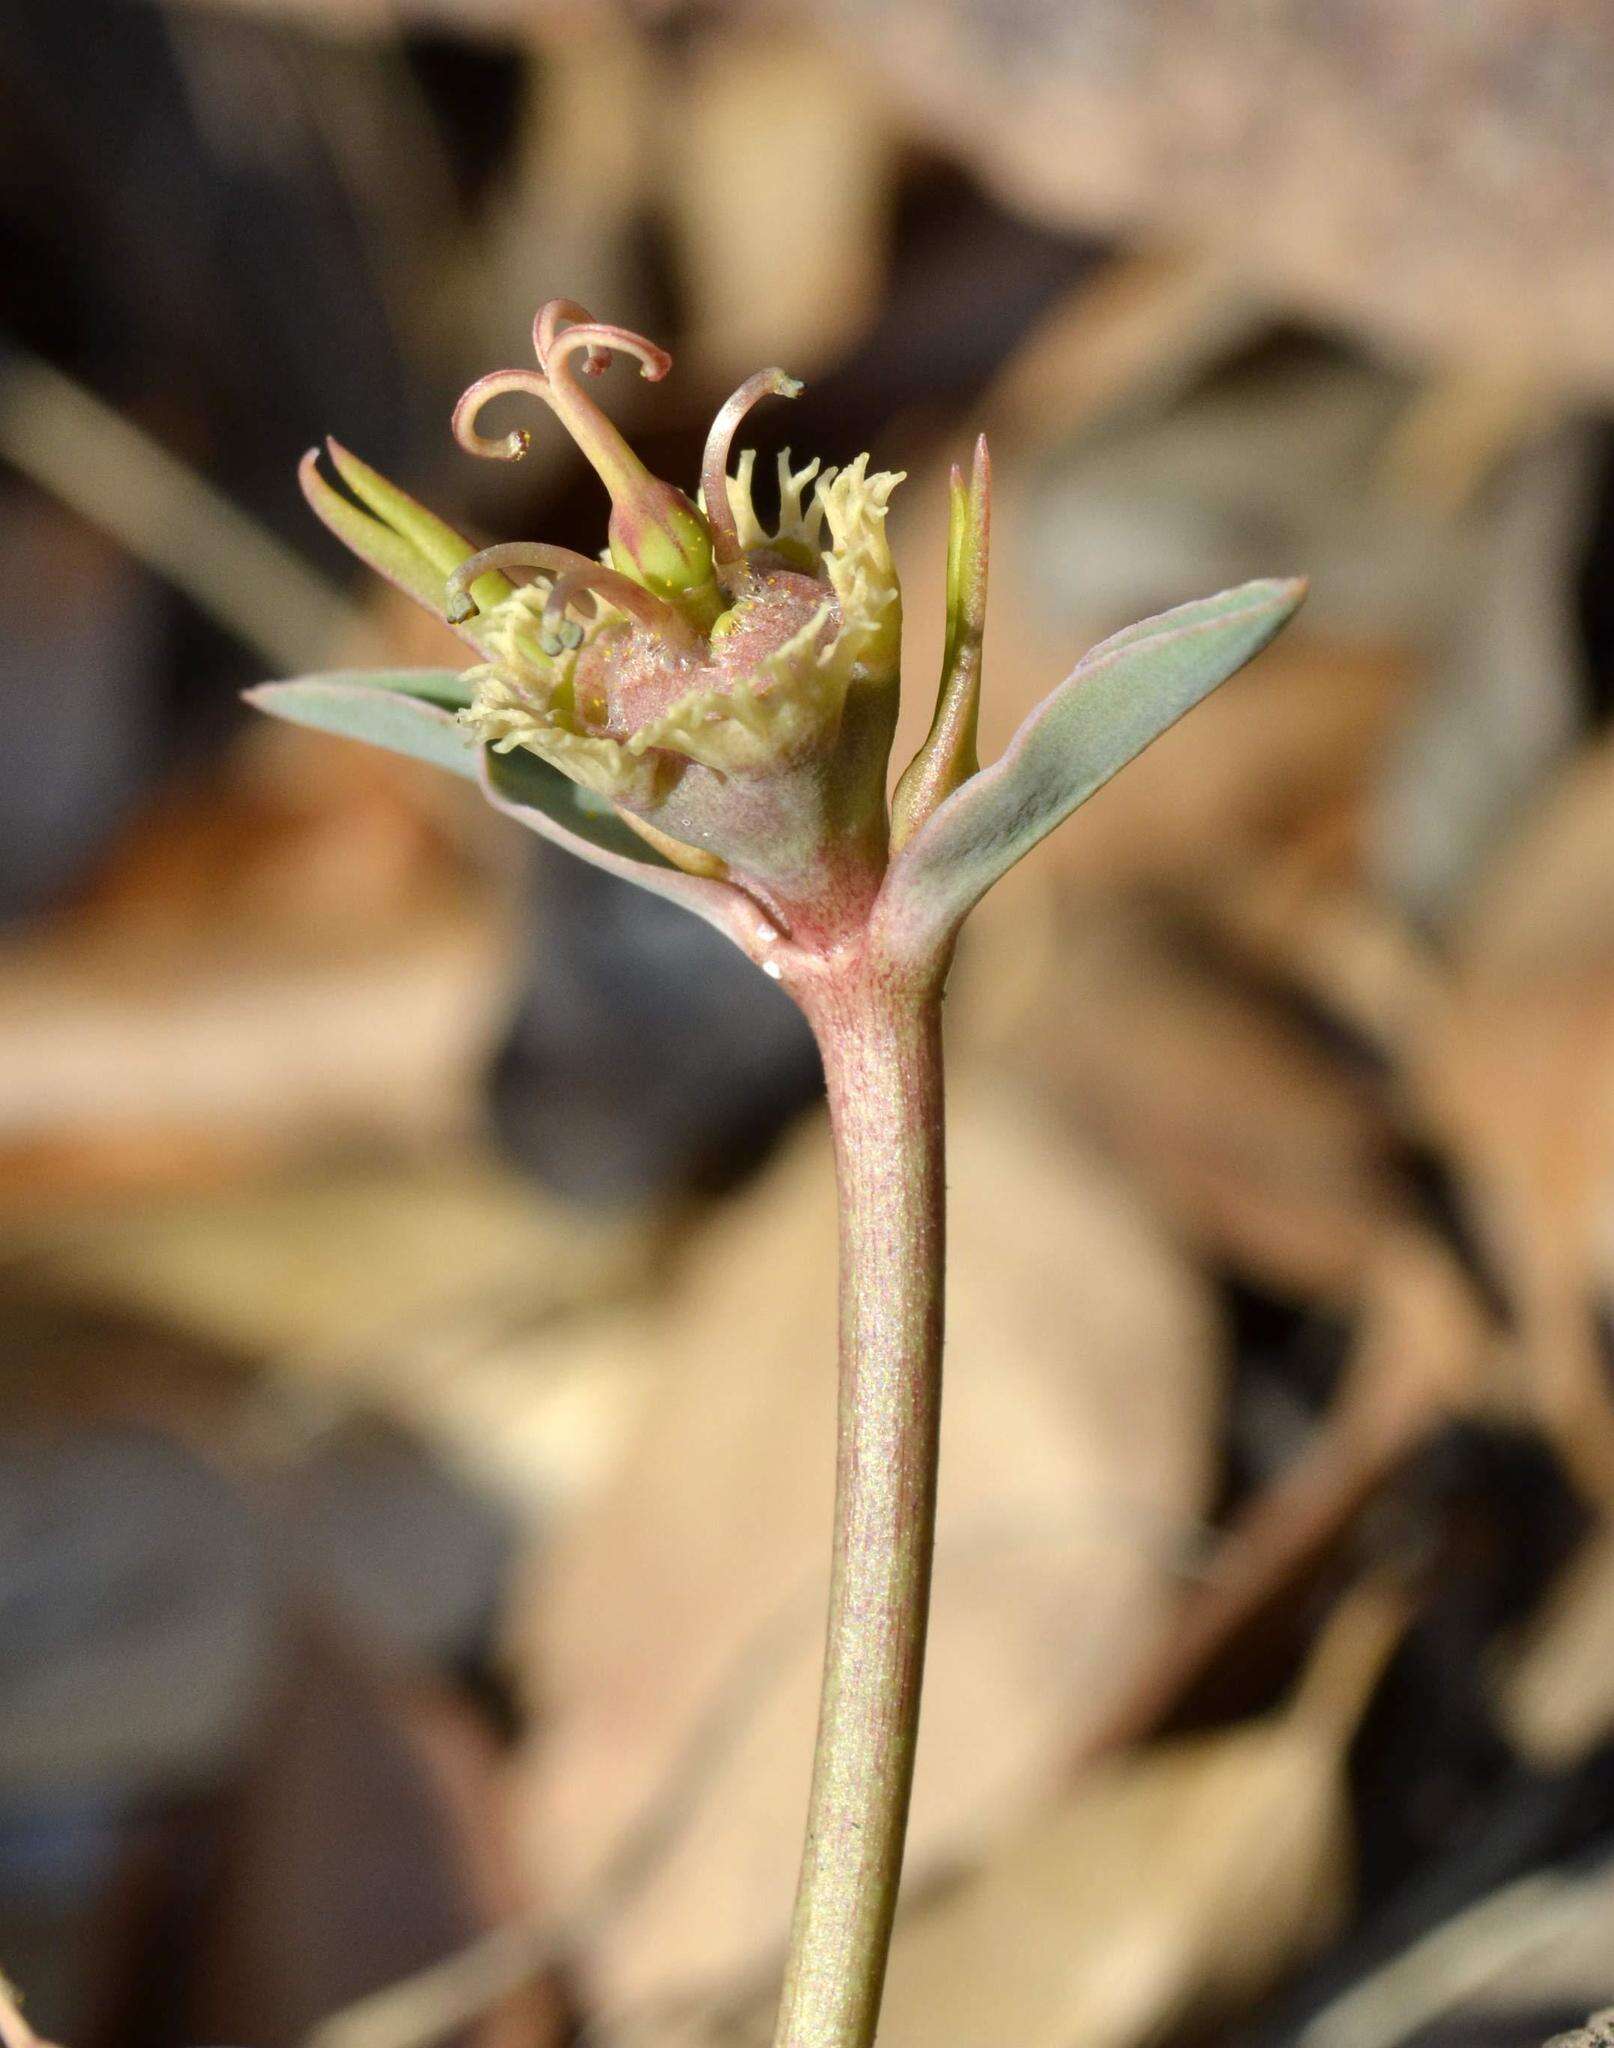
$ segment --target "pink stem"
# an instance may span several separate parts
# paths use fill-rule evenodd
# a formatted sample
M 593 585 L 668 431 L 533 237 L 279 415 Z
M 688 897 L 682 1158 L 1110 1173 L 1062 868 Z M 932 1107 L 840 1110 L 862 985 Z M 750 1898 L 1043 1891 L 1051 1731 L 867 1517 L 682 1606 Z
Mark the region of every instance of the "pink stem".
M 944 1203 L 940 976 L 913 985 L 866 957 L 802 998 L 823 1054 L 835 1151 L 841 1222 L 839 1422 L 834 1550 L 821 1704 L 808 1823 L 774 2048 L 869 2048 L 874 2040 L 898 1890 L 916 1746 L 934 1536 L 941 1381 Z

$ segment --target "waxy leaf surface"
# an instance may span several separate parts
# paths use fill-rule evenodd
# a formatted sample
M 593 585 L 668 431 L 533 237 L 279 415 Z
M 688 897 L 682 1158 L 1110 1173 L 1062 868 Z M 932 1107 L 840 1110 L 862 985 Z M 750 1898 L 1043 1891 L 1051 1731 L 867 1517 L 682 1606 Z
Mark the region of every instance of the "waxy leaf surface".
M 610 810 L 601 808 L 565 776 L 530 754 L 489 757 L 485 769 L 475 734 L 455 716 L 470 703 L 470 690 L 459 674 L 446 670 L 338 672 L 259 686 L 245 695 L 259 709 L 286 720 L 402 753 L 479 783 L 489 780 L 506 804 L 535 812 L 562 829 L 568 844 L 579 840 L 622 859 L 660 869 L 663 861 Z
M 245 693 L 248 703 L 281 719 L 406 754 L 475 781 L 477 772 L 475 735 L 455 717 L 469 702 L 469 690 L 453 671 L 423 670 L 415 671 L 340 671 L 254 687 Z
M 999 759 L 967 781 L 940 805 L 893 861 L 875 914 L 886 943 L 898 957 L 918 958 L 951 940 L 966 914 L 997 880 L 1129 761 L 1265 646 L 1293 613 L 1306 592 L 1303 580 L 1259 580 L 1130 626 L 1092 649 L 1065 680 L 1025 720 Z

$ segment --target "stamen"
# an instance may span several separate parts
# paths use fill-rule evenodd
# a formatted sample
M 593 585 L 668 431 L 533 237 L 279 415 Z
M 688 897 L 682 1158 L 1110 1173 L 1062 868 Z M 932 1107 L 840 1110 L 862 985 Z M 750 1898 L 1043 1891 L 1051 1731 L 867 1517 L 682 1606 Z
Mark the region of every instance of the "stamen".
M 458 626 L 477 614 L 479 608 L 470 593 L 470 585 L 490 570 L 530 569 L 554 576 L 595 567 L 584 554 L 566 548 L 542 543 L 508 542 L 488 547 L 458 565 L 448 578 L 445 587 L 447 621 Z
M 676 608 L 624 574 L 600 564 L 584 562 L 561 575 L 551 589 L 543 610 L 544 624 L 562 644 L 577 644 L 563 640 L 563 633 L 571 629 L 564 617 L 567 606 L 582 594 L 596 597 L 619 609 L 680 651 L 692 651 L 701 645 L 700 637 Z
M 558 627 L 542 626 L 537 639 L 543 652 L 552 658 L 557 657 L 564 651 L 572 651 L 581 646 L 584 636 L 583 627 L 573 620 L 562 620 Z
M 554 408 L 554 396 L 543 373 L 516 368 L 493 372 L 477 380 L 461 396 L 453 411 L 452 428 L 456 441 L 471 454 L 490 459 L 517 460 L 526 454 L 532 440 L 529 432 L 520 428 L 495 439 L 482 435 L 475 424 L 485 405 L 504 395 L 519 392 L 539 398 Z
M 702 462 L 702 491 L 707 520 L 712 532 L 714 558 L 720 574 L 744 560 L 728 489 L 728 463 L 733 440 L 742 422 L 758 403 L 769 396 L 796 397 L 803 393 L 803 383 L 776 367 L 760 371 L 744 382 L 717 413 L 708 436 Z

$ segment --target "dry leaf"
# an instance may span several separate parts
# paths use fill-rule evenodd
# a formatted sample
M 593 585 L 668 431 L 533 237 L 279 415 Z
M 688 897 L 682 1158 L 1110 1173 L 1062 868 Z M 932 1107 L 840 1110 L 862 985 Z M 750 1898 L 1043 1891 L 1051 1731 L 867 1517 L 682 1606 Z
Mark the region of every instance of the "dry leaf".
M 132 831 L 83 905 L 0 945 L 0 1145 L 35 1152 L 41 1145 L 98 1146 L 170 1132 L 182 1152 L 199 1138 L 264 1153 L 327 1148 L 342 1136 L 444 1135 L 473 1121 L 477 1060 L 497 1031 L 506 990 L 503 908 L 496 888 L 478 880 L 439 824 L 440 805 L 416 802 L 418 783 L 311 734 L 313 745 L 245 751 L 213 779 L 169 795 Z M 386 1019 L 386 1029 L 355 1029 L 354 1018 Z
M 1611 1291 L 1609 1174 L 1614 1161 L 1614 904 L 1607 881 L 1614 864 L 1610 795 L 1614 753 L 1605 743 L 1582 758 L 1499 857 L 1456 934 L 1451 987 L 1409 1047 L 1408 1093 L 1424 1126 L 1437 1137 L 1461 1172 L 1466 1201 L 1500 1275 L 1518 1325 L 1518 1401 L 1538 1415 L 1583 1484 L 1603 1501 L 1614 1499 L 1614 1405 L 1595 1326 L 1599 1304 Z
M 1465 990 L 1492 995 L 1505 995 L 1533 982 L 1575 977 L 1614 955 L 1614 744 L 1606 739 L 1586 748 L 1539 798 L 1532 812 L 1499 847 L 1450 935 L 1455 966 Z
M 1604 1858 L 1580 1875 L 1553 1869 L 1537 1870 L 1493 1892 L 1422 1935 L 1378 1969 L 1359 1979 L 1307 2023 L 1298 2038 L 1305 2048 L 1398 2048 L 1401 2043 L 1430 2038 L 1435 2021 L 1458 2019 L 1464 2032 L 1509 2039 L 1518 2035 L 1517 2013 L 1582 2012 L 1606 1998 L 1614 1939 L 1614 1860 Z
M 1585 1539 L 1559 1577 L 1511 1664 L 1501 1675 L 1498 1697 L 1504 1724 L 1512 1741 L 1535 1768 L 1544 1772 L 1569 1768 L 1606 1740 L 1614 1729 L 1614 1526 L 1606 1522 Z
M 1359 882 L 1341 878 L 1340 869 L 1355 868 L 1355 859 L 1343 860 L 1327 828 L 1285 853 L 1253 857 L 1241 871 L 1231 868 L 1197 905 L 1218 939 L 1258 975 L 1280 985 L 1287 983 L 1393 1063 L 1414 1033 L 1426 1028 L 1431 1009 L 1444 993 L 1444 968 L 1425 938 Z
M 196 1131 L 235 1138 L 244 1156 L 293 1154 L 334 1138 L 441 1135 L 470 1121 L 476 1050 L 492 1036 L 501 974 L 493 933 L 457 916 L 422 924 L 406 947 L 390 941 L 291 960 L 249 942 L 209 947 L 207 957 L 134 957 L 124 945 L 45 948 L 23 939 L 4 948 L 0 966 L 0 1133 L 25 1148 L 65 1136 L 92 1140 L 125 1128 L 139 1139 L 158 1127 L 174 1131 L 182 1148 Z M 354 1019 L 386 1018 L 387 1031 L 354 1031 Z
M 1305 1732 L 1279 1724 L 1175 1742 L 1142 1757 L 1096 1766 L 1092 1777 L 928 1911 L 921 1910 L 899 1931 L 888 1979 L 882 2041 L 897 2048 L 1128 2048 L 1192 2012 L 1259 1993 L 1286 1962 L 1333 1927 L 1343 1902 L 1344 1805 L 1334 1756 Z
M 1614 380 L 1606 311 L 1614 278 L 1614 175 L 1591 139 L 1607 132 L 1614 103 L 1614 51 L 1602 0 L 1564 0 L 1546 25 L 1527 0 L 1471 12 L 1418 11 L 1393 38 L 1364 38 L 1358 18 L 1283 0 L 1253 15 L 1222 0 L 1151 0 L 1140 8 L 1021 6 L 1009 34 L 981 34 L 971 9 L 924 0 L 860 0 L 836 16 L 858 63 L 877 65 L 897 105 L 1019 211 L 1082 232 L 1150 234 L 1211 245 L 1271 304 L 1334 326 L 1343 320 L 1393 357 L 1415 353 L 1534 368 L 1559 389 L 1608 392 Z
M 723 1984 L 772 1954 L 788 1918 L 810 1762 L 827 1568 L 835 1374 L 835 1213 L 825 1131 L 815 1120 L 756 1189 L 713 1224 L 670 1300 L 641 1333 L 658 1380 L 651 1415 L 608 1497 L 580 1518 L 539 1573 L 523 1656 L 540 1723 L 523 1793 L 533 1866 L 546 1895 L 573 1900 L 667 1778 L 714 1702 L 740 1700 L 739 1729 L 700 1787 L 696 1810 L 647 1884 L 622 1904 L 592 1960 L 597 1990 L 612 2002 Z M 1006 1802 L 1029 1797 L 1079 1730 L 1101 1714 L 1168 1610 L 1171 1561 L 1207 1498 L 1217 1395 L 1213 1315 L 1202 1287 L 1104 1168 L 1050 1134 L 1026 1103 L 964 1072 L 950 1100 L 953 1255 L 940 1543 L 909 1868 L 921 1873 L 977 1842 Z
M 282 1643 L 277 1700 L 258 1735 L 194 1929 L 199 1948 L 187 2037 L 295 2048 L 327 2014 L 454 1950 L 509 1915 L 516 1905 L 508 1839 L 498 1792 L 498 1760 L 486 1731 L 466 1708 L 418 1680 L 407 1682 L 332 1627 L 303 1618 Z M 453 2048 L 549 2048 L 565 2031 L 556 1988 L 547 1980 L 499 2003 L 453 2037 Z
M 1216 1255 L 1291 1296 L 1354 1297 L 1383 1236 L 1408 1222 L 1392 1165 L 1396 1137 L 1378 1089 L 1336 1056 L 1279 996 L 1209 958 L 1182 925 L 1140 906 L 1094 904 L 1067 915 L 1057 949 L 1016 1036 L 1012 1058 L 1076 1124 L 1098 1135 L 1138 1182 Z
M 89 1294 L 142 1306 L 180 1328 L 296 1363 L 307 1375 L 361 1373 L 374 1356 L 396 1345 L 404 1356 L 434 1332 L 440 1340 L 486 1327 L 490 1315 L 507 1322 L 515 1310 L 529 1317 L 607 1299 L 643 1273 L 648 1246 L 643 1224 L 579 1212 L 496 1161 L 475 1153 L 447 1154 L 430 1163 L 397 1161 L 268 1182 L 204 1200 L 155 1203 L 102 1220 L 77 1219 L 71 1231 L 12 1237 L 51 1257 L 52 1274 Z
M 1366 1278 L 1344 1381 L 1327 1415 L 1288 1464 L 1235 1515 L 1152 1652 L 1141 1664 L 1110 1722 L 1093 1732 L 1080 1754 L 1081 1761 L 1150 1736 L 1202 1684 L 1214 1665 L 1238 1659 L 1241 1646 L 1268 1632 L 1282 1605 L 1341 1544 L 1362 1514 L 1413 1451 L 1447 1416 L 1481 1405 L 1497 1340 L 1488 1315 L 1444 1245 L 1418 1236 L 1388 1236 Z
M 281 1179 L 131 1207 L 39 1228 L 13 1221 L 0 1247 L 27 1252 L 58 1289 L 156 1316 L 168 1326 L 269 1359 L 272 1379 L 319 1415 L 357 1402 L 410 1424 L 535 1525 L 598 1486 L 641 1413 L 652 1354 L 631 1306 L 610 1307 L 645 1283 L 655 1244 L 649 1218 L 580 1211 L 483 1155 L 449 1153 L 432 1162 L 401 1160 Z
M 1271 316 L 1232 265 L 1200 248 L 1124 247 L 1095 273 L 1086 274 L 1035 321 L 976 408 L 984 426 L 997 439 L 1046 447 L 1069 439 L 1123 410 L 1158 409 L 1269 322 Z
M 1191 2017 L 1197 2028 L 1218 2012 L 1254 1997 L 1337 1924 L 1346 1900 L 1350 1830 L 1343 1750 L 1401 1624 L 1401 1610 L 1374 1591 L 1349 1600 L 1326 1632 L 1298 1700 L 1282 1713 L 1229 1732 L 1189 1737 L 1095 1766 L 929 1906 L 921 1905 L 900 1924 L 891 1960 L 880 2035 L 888 2048 L 1130 2048 Z
M 1422 1119 L 1460 1169 L 1466 1204 L 1493 1261 L 1517 1324 L 1517 1402 L 1538 1417 L 1585 1488 L 1604 1501 L 1614 1500 L 1614 1407 L 1597 1329 L 1599 1302 L 1608 1295 L 1608 1186 L 1614 1154 L 1614 971 L 1604 968 L 1568 984 L 1538 981 L 1521 985 L 1512 997 L 1456 999 L 1419 1048 L 1412 1084 Z
M 1370 868 L 1381 891 L 1423 925 L 1445 926 L 1487 866 L 1493 849 L 1516 825 L 1583 731 L 1582 635 L 1573 596 L 1601 457 L 1601 445 L 1588 429 L 1530 435 L 1459 530 L 1469 538 L 1463 570 L 1430 606 L 1445 621 L 1428 686 L 1401 724 L 1375 796 Z
M 816 22 L 787 16 L 730 24 L 698 45 L 675 111 L 662 116 L 678 133 L 659 166 L 666 180 L 662 193 L 685 291 L 699 321 L 687 350 L 711 386 L 729 389 L 764 364 L 782 362 L 794 375 L 815 376 L 842 357 L 876 316 L 897 135 L 864 74 L 831 45 Z

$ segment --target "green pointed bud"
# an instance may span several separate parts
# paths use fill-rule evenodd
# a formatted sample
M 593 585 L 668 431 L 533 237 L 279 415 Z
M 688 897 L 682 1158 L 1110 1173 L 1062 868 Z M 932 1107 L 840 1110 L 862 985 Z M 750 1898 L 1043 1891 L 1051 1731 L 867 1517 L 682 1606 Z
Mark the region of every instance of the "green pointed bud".
M 977 732 L 986 601 L 990 518 L 990 460 L 984 435 L 977 440 L 969 485 L 956 465 L 951 474 L 946 599 L 946 634 L 937 708 L 928 738 L 899 781 L 892 804 L 892 846 L 899 849 L 949 795 L 978 772 Z
M 444 616 L 444 578 L 474 553 L 473 544 L 332 438 L 326 445 L 330 460 L 354 497 L 344 496 L 319 473 L 319 450 L 308 450 L 298 471 L 304 495 L 321 521 L 364 561 L 427 608 Z M 512 594 L 513 586 L 499 573 L 483 576 L 475 586 L 475 604 L 488 610 Z
M 646 474 L 625 501 L 617 498 L 608 529 L 611 556 L 615 566 L 657 596 L 678 607 L 700 629 L 708 632 L 728 603 L 718 588 L 710 527 L 699 509 L 679 490 Z

